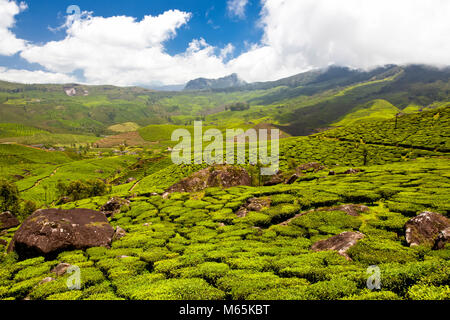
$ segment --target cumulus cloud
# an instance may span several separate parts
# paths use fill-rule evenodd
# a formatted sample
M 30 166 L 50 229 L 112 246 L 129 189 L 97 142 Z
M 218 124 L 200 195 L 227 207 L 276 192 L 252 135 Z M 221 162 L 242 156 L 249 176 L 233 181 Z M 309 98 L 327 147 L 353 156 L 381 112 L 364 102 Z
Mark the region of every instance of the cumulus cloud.
M 262 20 L 264 35 L 261 43 L 228 64 L 247 80 L 272 80 L 315 67 L 325 67 L 331 64 L 337 64 L 360 68 L 370 68 L 378 65 L 389 64 L 425 63 L 436 65 L 450 65 L 450 1 L 444 0 L 347 0 L 343 1 L 327 0 L 263 0 L 263 13 Z
M 61 73 L 56 73 L 41 71 L 32 71 L 17 69 L 8 69 L 4 67 L 0 67 L 0 79 L 7 81 L 31 84 L 42 83 L 72 83 L 78 81 L 75 77 Z
M 248 3 L 248 0 L 228 0 L 227 5 L 227 10 L 230 15 L 233 16 L 243 19 L 245 18 L 245 10 Z
M 258 24 L 263 30 L 263 38 L 259 42 L 247 47 L 246 51 L 230 60 L 235 48 L 231 43 L 222 48 L 211 46 L 205 38 L 193 39 L 183 53 L 172 55 L 165 51 L 165 42 L 175 37 L 179 28 L 189 23 L 192 14 L 176 10 L 169 10 L 157 16 L 146 16 L 140 20 L 126 16 L 100 17 L 84 11 L 79 20 L 69 16 L 65 25 L 66 36 L 63 40 L 53 41 L 40 45 L 27 44 L 22 40 L 16 39 L 10 30 L 14 23 L 14 17 L 26 7 L 10 0 L 0 0 L 0 45 L 0 52 L 14 53 L 20 51 L 21 57 L 32 63 L 38 63 L 46 69 L 45 76 L 49 79 L 51 73 L 55 73 L 55 79 L 63 79 L 62 75 L 82 74 L 86 83 L 94 84 L 133 85 L 179 84 L 198 77 L 217 78 L 236 72 L 247 82 L 273 80 L 315 68 L 336 64 L 366 69 L 385 64 L 422 63 L 436 65 L 450 65 L 450 19 L 450 0 L 344 0 L 261 0 L 262 7 L 261 18 Z M 227 5 L 237 16 L 244 15 L 247 1 L 230 0 Z
M 169 84 L 186 82 L 194 77 L 206 76 L 217 77 L 227 72 L 221 58 L 215 54 L 216 48 L 212 47 L 203 39 L 193 39 L 184 54 L 170 55 L 165 51 L 164 42 L 176 35 L 176 30 L 188 22 L 192 14 L 176 10 L 169 10 L 158 16 L 146 16 L 138 22 L 134 17 L 118 16 L 105 18 L 89 15 L 83 18 L 75 20 L 68 26 L 66 38 L 60 41 L 53 41 L 40 46 L 30 46 L 21 52 L 21 56 L 29 62 L 37 63 L 54 72 L 69 73 L 79 69 L 83 72 L 86 82 L 96 84 L 104 83 L 119 85 L 136 85 L 160 83 Z
M 10 29 L 14 27 L 15 21 L 15 16 L 27 8 L 26 4 L 22 2 L 19 4 L 12 0 L 0 0 L 0 55 L 4 55 L 9 56 L 13 55 L 26 47 L 26 41 L 19 39 L 12 33 Z
M 235 49 L 235 47 L 230 43 L 224 47 L 224 48 L 220 50 L 220 55 L 221 59 L 225 59 L 229 56 L 232 55 Z

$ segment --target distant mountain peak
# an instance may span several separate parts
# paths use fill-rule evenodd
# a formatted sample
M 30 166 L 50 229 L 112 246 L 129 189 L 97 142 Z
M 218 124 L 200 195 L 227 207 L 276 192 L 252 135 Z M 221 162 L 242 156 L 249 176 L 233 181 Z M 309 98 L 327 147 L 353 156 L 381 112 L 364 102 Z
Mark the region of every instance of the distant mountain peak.
M 233 73 L 228 76 L 216 79 L 199 78 L 189 81 L 185 86 L 184 90 L 198 90 L 219 89 L 223 89 L 237 87 L 241 86 L 247 83 L 239 77 L 237 73 Z

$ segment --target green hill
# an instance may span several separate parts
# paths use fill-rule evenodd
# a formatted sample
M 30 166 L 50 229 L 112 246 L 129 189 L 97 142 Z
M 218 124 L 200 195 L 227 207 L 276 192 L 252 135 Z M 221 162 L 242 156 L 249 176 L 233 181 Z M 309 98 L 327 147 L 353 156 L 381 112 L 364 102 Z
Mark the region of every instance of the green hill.
M 387 119 L 395 117 L 396 114 L 400 112 L 400 110 L 387 101 L 379 99 L 381 100 L 375 100 L 354 109 L 340 120 L 332 124 L 332 126 L 348 126 L 353 124 L 361 120 L 380 120 Z
M 34 127 L 54 133 L 101 135 L 108 134 L 111 126 L 132 122 L 142 127 L 160 124 L 183 125 L 191 125 L 193 121 L 204 119 L 215 123 L 223 117 L 235 123 L 262 122 L 276 124 L 291 135 L 304 135 L 342 120 L 348 114 L 377 99 L 385 100 L 401 110 L 413 105 L 428 107 L 437 103 L 449 103 L 449 89 L 450 69 L 437 69 L 427 66 L 413 65 L 411 66 L 386 66 L 368 72 L 339 67 L 311 71 L 276 81 L 250 84 L 232 88 L 212 90 L 201 92 L 160 92 L 136 87 L 124 88 L 109 86 L 89 86 L 73 84 L 59 85 L 28 85 L 0 82 L 0 117 L 3 122 L 16 123 Z M 249 110 L 226 110 L 226 106 L 237 102 L 249 103 Z
M 450 152 L 450 134 L 448 129 L 450 125 L 450 107 L 445 107 L 412 114 L 408 114 L 387 120 L 375 122 L 371 121 L 357 124 L 342 128 L 335 129 L 324 132 L 320 136 L 346 141 L 350 141 L 389 146 L 397 146 L 427 150 L 433 150 L 445 152 Z
M 44 131 L 33 127 L 27 126 L 21 124 L 9 123 L 0 123 L 0 139 L 2 138 L 13 137 L 17 137 L 30 136 L 41 133 Z
M 90 145 L 67 147 L 65 151 L 48 151 L 16 144 L 0 144 L 0 178 L 16 185 L 19 191 L 18 206 L 11 211 L 22 219 L 31 213 L 26 208 L 85 208 L 98 210 L 114 196 L 130 201 L 107 220 L 113 227 L 125 229 L 126 235 L 113 239 L 111 246 L 76 250 L 68 248 L 52 256 L 41 256 L 20 260 L 17 253 L 5 250 L 19 227 L 0 230 L 0 300 L 276 300 L 450 300 L 450 247 L 448 243 L 441 248 L 424 244 L 411 247 L 406 240 L 405 223 L 424 211 L 431 211 L 448 218 L 450 213 L 450 116 L 448 71 L 417 66 L 401 67 L 390 66 L 368 72 L 339 68 L 307 73 L 271 83 L 247 85 L 240 89 L 214 90 L 208 92 L 160 93 L 144 89 L 70 85 L 62 86 L 0 84 L 0 116 L 7 121 L 22 118 L 23 124 L 0 124 L 5 139 L 32 139 L 45 135 L 56 139 L 81 133 L 82 137 L 95 138 L 93 133 L 107 133 L 111 125 L 134 122 L 141 126 L 137 132 L 149 143 L 115 148 L 97 148 Z M 303 135 L 336 125 L 340 126 L 307 136 L 296 136 L 280 139 L 280 170 L 291 182 L 263 186 L 269 180 L 258 175 L 258 165 L 241 164 L 249 172 L 251 181 L 245 186 L 207 188 L 198 192 L 166 193 L 167 188 L 208 165 L 174 165 L 166 149 L 173 130 L 181 128 L 191 131 L 194 120 L 203 120 L 206 128 L 244 125 L 250 127 L 276 125 L 296 135 Z M 345 253 L 334 250 L 317 251 L 315 245 L 345 232 L 358 232 L 359 239 Z M 80 192 L 78 199 L 68 197 L 62 183 L 92 183 L 93 178 L 105 185 L 105 191 L 95 198 Z M 52 270 L 62 262 L 77 266 L 81 273 L 81 290 L 71 290 L 67 287 L 68 273 L 57 276 Z M 378 266 L 381 274 L 381 289 L 367 289 L 368 266 Z M 229 110 L 227 104 L 245 100 L 245 110 Z M 64 89 L 76 88 L 76 93 L 67 96 Z M 215 168 L 203 171 L 213 175 Z

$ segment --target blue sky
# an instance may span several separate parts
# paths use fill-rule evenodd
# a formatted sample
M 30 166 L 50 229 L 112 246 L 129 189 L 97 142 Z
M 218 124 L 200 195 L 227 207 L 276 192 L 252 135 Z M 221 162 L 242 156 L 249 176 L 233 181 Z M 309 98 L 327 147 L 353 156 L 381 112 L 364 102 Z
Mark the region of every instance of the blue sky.
M 257 27 L 257 23 L 261 9 L 260 1 L 255 0 L 247 2 L 245 13 L 245 18 L 240 18 L 231 14 L 227 9 L 227 1 L 190 0 L 192 1 L 174 0 L 132 0 L 122 1 L 100 0 L 57 0 L 26 0 L 28 7 L 18 18 L 14 30 L 18 37 L 37 43 L 42 43 L 54 40 L 59 40 L 65 37 L 64 29 L 54 33 L 48 29 L 49 26 L 54 28 L 64 23 L 67 8 L 75 3 L 83 11 L 93 12 L 97 16 L 108 17 L 120 15 L 131 16 L 139 20 L 148 15 L 156 16 L 168 10 L 173 9 L 192 13 L 192 17 L 188 24 L 178 30 L 176 39 L 169 40 L 166 44 L 166 49 L 170 54 L 180 53 L 186 50 L 191 39 L 203 37 L 211 45 L 222 47 L 231 42 L 237 48 L 236 54 L 245 49 L 245 42 L 252 43 L 259 42 L 263 33 L 261 28 Z
M 122 15 L 134 17 L 139 21 L 147 15 L 157 16 L 168 10 L 175 9 L 192 13 L 189 23 L 178 30 L 176 38 L 170 39 L 164 43 L 166 52 L 173 55 L 184 52 L 194 38 L 203 38 L 210 44 L 219 48 L 232 43 L 235 49 L 232 55 L 238 55 L 246 50 L 250 44 L 259 42 L 263 34 L 263 30 L 258 24 L 262 4 L 257 0 L 250 0 L 245 3 L 245 16 L 239 16 L 230 11 L 227 1 L 218 1 L 196 0 L 187 1 L 177 0 L 129 0 L 125 1 L 97 0 L 61 0 L 57 1 L 51 0 L 26 0 L 27 8 L 18 17 L 12 30 L 18 38 L 24 39 L 36 44 L 41 44 L 51 41 L 63 40 L 66 36 L 65 29 L 53 30 L 65 23 L 68 7 L 75 4 L 83 11 L 93 12 L 96 16 L 110 17 Z M 0 56 L 0 66 L 31 70 L 46 70 L 37 63 L 29 63 L 17 54 L 12 56 Z M 229 56 L 224 60 L 229 60 L 233 56 Z
M 76 82 L 92 84 L 109 84 L 123 86 L 138 85 L 154 87 L 162 85 L 181 84 L 198 77 L 216 78 L 235 73 L 248 82 L 274 80 L 316 68 L 324 68 L 333 64 L 365 69 L 387 64 L 424 63 L 439 66 L 450 65 L 450 18 L 450 1 L 446 0 L 282 0 L 229 0 L 217 1 L 195 0 L 188 1 L 174 0 L 69 0 L 0 0 L 0 80 L 30 83 L 57 83 Z M 77 5 L 82 13 L 79 18 L 67 13 L 67 7 Z

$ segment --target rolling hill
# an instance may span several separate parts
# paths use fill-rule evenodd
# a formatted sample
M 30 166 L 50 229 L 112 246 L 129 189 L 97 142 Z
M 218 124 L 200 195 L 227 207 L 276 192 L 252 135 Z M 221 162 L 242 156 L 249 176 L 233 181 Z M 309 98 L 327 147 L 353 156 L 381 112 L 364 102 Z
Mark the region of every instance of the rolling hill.
M 391 65 L 368 71 L 356 70 L 334 66 L 324 70 L 314 70 L 276 81 L 236 85 L 231 88 L 211 89 L 205 91 L 161 92 L 136 87 L 124 88 L 109 86 L 89 86 L 72 84 L 62 85 L 28 85 L 0 82 L 0 117 L 2 122 L 20 124 L 55 133 L 59 133 L 98 136 L 112 134 L 116 125 L 132 123 L 142 127 L 159 124 L 189 125 L 195 120 L 202 120 L 216 126 L 219 119 L 234 126 L 262 122 L 274 124 L 291 135 L 307 135 L 323 128 L 332 126 L 359 109 L 365 109 L 373 100 L 383 100 L 400 110 L 411 108 L 415 110 L 449 101 L 450 89 L 450 68 L 439 69 L 420 65 L 398 66 Z M 227 111 L 227 106 L 237 102 L 246 102 L 250 106 L 247 110 Z

